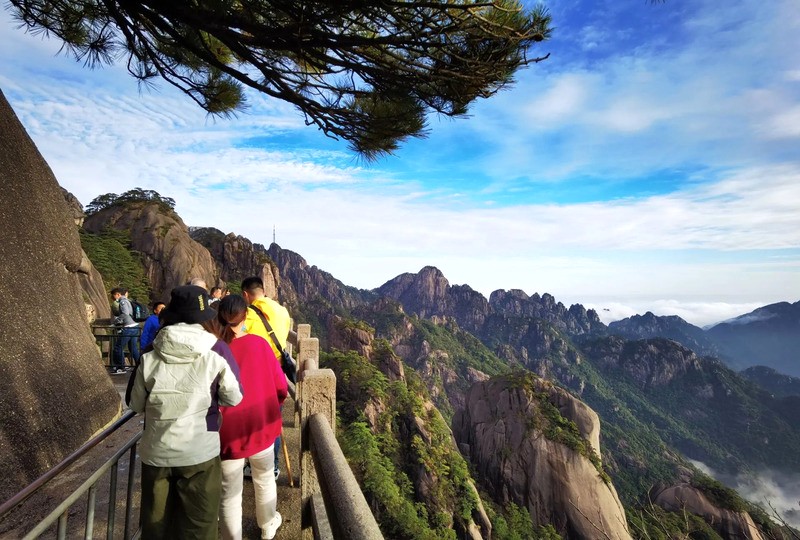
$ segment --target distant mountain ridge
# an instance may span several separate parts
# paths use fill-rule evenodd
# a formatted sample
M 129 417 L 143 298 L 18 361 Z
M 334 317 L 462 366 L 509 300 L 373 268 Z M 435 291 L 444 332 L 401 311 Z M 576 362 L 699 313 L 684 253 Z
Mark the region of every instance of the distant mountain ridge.
M 637 315 L 621 320 L 609 323 L 608 327 L 610 332 L 620 335 L 629 339 L 646 339 L 660 337 L 674 340 L 691 349 L 699 355 L 718 356 L 719 350 L 714 341 L 710 339 L 703 329 L 689 323 L 680 317 L 676 316 L 657 316 L 648 311 L 643 315 Z
M 754 366 L 739 372 L 742 376 L 763 388 L 778 398 L 783 398 L 793 396 L 800 398 L 800 378 L 783 374 L 771 368 L 764 366 Z
M 630 339 L 644 339 L 656 337 L 663 337 L 674 340 L 693 350 L 698 354 L 719 357 L 734 369 L 739 370 L 758 365 L 766 366 L 788 375 L 800 377 L 800 301 L 795 303 L 783 302 L 769 305 L 712 326 L 705 330 L 691 324 L 676 316 L 656 316 L 650 312 L 610 323 L 609 331 Z
M 718 345 L 722 355 L 735 369 L 742 369 L 756 365 L 768 366 L 782 373 L 800 378 L 800 301 L 794 303 L 784 302 L 768 305 L 736 318 L 713 326 L 707 332 Z

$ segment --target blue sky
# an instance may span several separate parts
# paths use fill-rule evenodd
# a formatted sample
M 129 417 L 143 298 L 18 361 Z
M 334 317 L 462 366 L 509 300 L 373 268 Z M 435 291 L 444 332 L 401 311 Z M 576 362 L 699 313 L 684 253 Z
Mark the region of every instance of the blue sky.
M 486 295 L 498 288 L 553 294 L 557 300 L 596 308 L 605 322 L 636 313 L 676 314 L 700 326 L 744 313 L 766 303 L 800 300 L 800 130 L 800 11 L 793 0 L 769 2 L 743 0 L 723 5 L 709 1 L 651 3 L 639 0 L 608 2 L 553 1 L 546 4 L 553 15 L 554 37 L 532 51 L 551 57 L 518 73 L 516 85 L 487 100 L 475 102 L 467 119 L 430 118 L 430 137 L 407 142 L 396 154 L 369 165 L 347 151 L 347 145 L 304 125 L 302 116 L 288 105 L 248 93 L 249 109 L 232 120 L 211 118 L 164 82 L 152 90 L 140 89 L 121 65 L 90 70 L 58 51 L 59 44 L 18 30 L 5 5 L 0 15 L 0 86 L 63 186 L 86 204 L 97 195 L 142 187 L 174 198 L 187 225 L 212 226 L 268 245 L 276 224 L 278 243 L 350 285 L 373 289 L 400 273 L 437 265 L 452 284 L 468 284 Z

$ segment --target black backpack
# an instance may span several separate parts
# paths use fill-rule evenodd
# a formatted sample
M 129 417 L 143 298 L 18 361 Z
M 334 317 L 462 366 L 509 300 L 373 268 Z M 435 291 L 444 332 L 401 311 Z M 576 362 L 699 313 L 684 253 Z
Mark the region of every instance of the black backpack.
M 150 314 L 148 309 L 146 305 L 141 303 L 134 299 L 131 299 L 130 301 L 132 308 L 133 313 L 132 318 L 137 322 L 142 322 L 146 320 Z

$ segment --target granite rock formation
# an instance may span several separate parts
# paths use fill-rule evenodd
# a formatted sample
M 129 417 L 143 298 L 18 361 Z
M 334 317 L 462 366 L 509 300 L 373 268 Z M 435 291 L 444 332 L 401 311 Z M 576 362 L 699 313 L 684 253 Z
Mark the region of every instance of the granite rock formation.
M 4 386 L 0 399 L 0 500 L 5 500 L 67 456 L 115 418 L 120 412 L 120 399 L 103 365 L 86 317 L 80 274 L 86 267 L 73 215 L 52 172 L 0 91 L 0 199 L 0 228 L 4 232 L 0 246 L 0 291 L 6 308 L 0 311 L 0 377 Z
M 265 294 L 271 298 L 278 299 L 279 275 L 264 246 L 253 242 L 242 236 L 231 233 L 226 234 L 216 228 L 208 227 L 189 227 L 190 237 L 207 248 L 216 264 L 219 277 L 218 285 L 222 286 L 229 282 L 239 284 L 244 278 L 252 276 L 260 276 L 265 284 Z
M 151 301 L 168 301 L 171 289 L 197 277 L 204 279 L 209 287 L 218 280 L 217 268 L 208 250 L 190 237 L 187 226 L 175 212 L 154 201 L 138 201 L 113 205 L 87 217 L 84 222 L 84 229 L 92 233 L 99 233 L 108 227 L 129 232 L 131 240 L 131 249 L 141 253 L 146 274 L 151 287 Z
M 536 378 L 521 384 L 508 376 L 474 384 L 468 393 L 464 410 L 457 413 L 453 420 L 453 431 L 462 451 L 472 463 L 483 485 L 499 503 L 513 502 L 529 511 L 535 524 L 552 524 L 564 539 L 602 538 L 630 539 L 624 510 L 613 485 L 598 470 L 599 457 L 593 462 L 587 455 L 599 456 L 599 418 L 590 408 L 564 391 Z M 575 444 L 552 439 L 552 421 L 560 422 L 565 430 L 571 421 L 584 442 Z M 563 420 L 549 418 L 541 412 L 548 405 L 556 409 Z
M 671 486 L 652 494 L 653 502 L 669 511 L 680 512 L 684 510 L 702 517 L 726 540 L 764 540 L 762 535 L 747 512 L 737 512 L 721 508 L 715 505 L 698 489 L 688 484 L 680 484 L 675 486 Z
M 101 275 L 83 251 L 79 274 L 79 276 L 87 311 L 87 319 L 91 323 L 98 319 L 107 319 L 111 318 L 110 301 Z M 82 205 L 76 197 L 62 187 L 62 192 L 69 207 L 76 226 L 82 227 L 85 217 Z
M 657 316 L 648 311 L 643 315 L 637 315 L 617 321 L 611 322 L 608 326 L 610 332 L 632 340 L 646 339 L 658 337 L 671 339 L 694 351 L 697 355 L 719 356 L 719 350 L 717 346 L 704 330 L 687 322 L 678 316 Z

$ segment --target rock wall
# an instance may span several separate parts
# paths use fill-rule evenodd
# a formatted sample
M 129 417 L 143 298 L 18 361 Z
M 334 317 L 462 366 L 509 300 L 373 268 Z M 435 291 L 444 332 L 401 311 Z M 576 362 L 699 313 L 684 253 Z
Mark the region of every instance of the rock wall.
M 86 304 L 87 320 L 91 323 L 98 319 L 107 319 L 111 318 L 110 301 L 102 277 L 84 252 L 83 252 L 78 274 L 83 292 L 83 299 Z M 62 188 L 62 193 L 69 208 L 76 226 L 82 227 L 85 216 L 82 205 L 72 193 Z
M 565 539 L 607 538 L 614 539 L 630 539 L 623 507 L 612 484 L 601 477 L 596 467 L 588 458 L 564 444 L 550 439 L 542 431 L 547 427 L 539 423 L 541 401 L 531 393 L 531 389 L 508 378 L 497 378 L 474 384 L 468 393 L 464 410 L 457 412 L 453 420 L 453 433 L 462 451 L 472 462 L 483 485 L 498 503 L 512 502 L 528 509 L 535 524 L 551 523 Z M 575 423 L 580 434 L 599 455 L 599 421 L 596 413 L 563 390 L 539 380 L 533 390 L 558 409 L 561 416 Z
M 171 289 L 197 277 L 204 279 L 209 287 L 216 283 L 218 278 L 217 267 L 208 250 L 190 237 L 187 226 L 177 214 L 156 202 L 146 202 L 133 202 L 112 206 L 87 217 L 84 222 L 84 229 L 93 233 L 99 233 L 107 227 L 130 232 L 132 249 L 142 253 L 145 270 L 151 287 L 151 301 L 168 301 Z
M 67 456 L 118 415 L 122 402 L 103 366 L 87 321 L 79 275 L 83 260 L 77 227 L 54 175 L 19 121 L 4 95 L 0 92 L 0 209 L 0 229 L 3 233 L 0 249 L 0 294 L 5 306 L 0 312 L 0 378 L 3 382 L 0 401 L 0 500 L 5 500 Z

